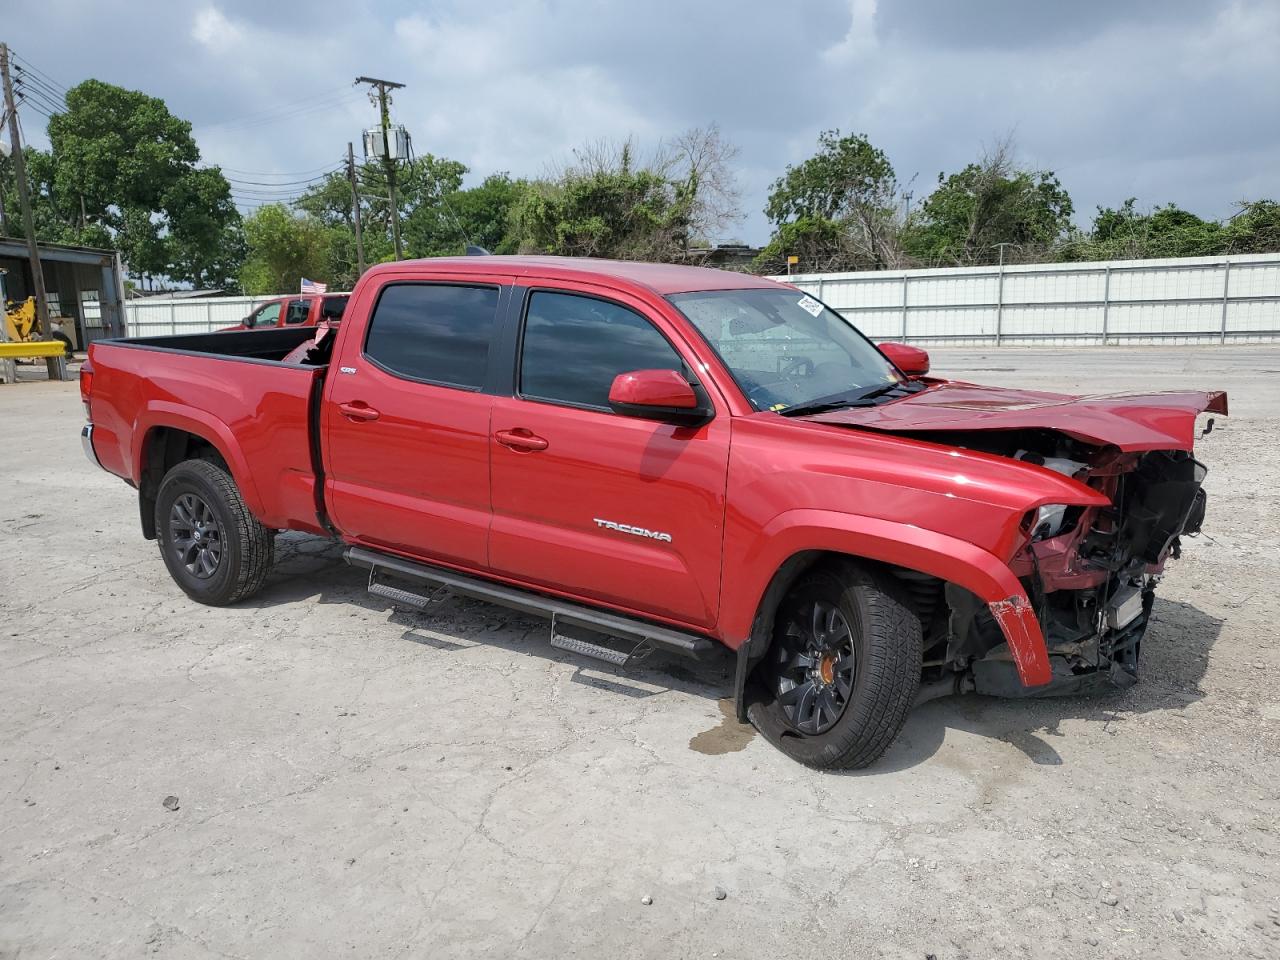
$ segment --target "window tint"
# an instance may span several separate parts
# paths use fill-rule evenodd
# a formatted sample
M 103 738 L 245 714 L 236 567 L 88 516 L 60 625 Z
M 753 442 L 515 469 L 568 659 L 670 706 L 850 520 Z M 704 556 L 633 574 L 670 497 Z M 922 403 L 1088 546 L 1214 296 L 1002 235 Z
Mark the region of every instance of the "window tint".
M 495 324 L 498 291 L 494 288 L 425 284 L 395 284 L 387 287 L 380 296 L 371 320 L 365 347 L 365 354 L 390 371 L 407 377 L 458 386 L 477 388 L 482 385 L 486 372 L 489 347 Z
M 684 364 L 666 339 L 642 316 L 624 307 L 588 297 L 537 291 L 531 295 L 525 322 L 521 367 L 521 394 L 526 397 L 607 408 L 609 391 L 617 374 L 640 369 L 674 369 L 684 372 Z
M 250 316 L 247 326 L 251 327 L 268 326 L 273 326 L 277 324 L 279 318 L 281 305 L 278 301 L 267 305 L 261 308 L 255 313 Z
M 290 325 L 304 324 L 307 321 L 310 310 L 311 300 L 293 300 L 289 302 L 285 318 L 285 324 Z

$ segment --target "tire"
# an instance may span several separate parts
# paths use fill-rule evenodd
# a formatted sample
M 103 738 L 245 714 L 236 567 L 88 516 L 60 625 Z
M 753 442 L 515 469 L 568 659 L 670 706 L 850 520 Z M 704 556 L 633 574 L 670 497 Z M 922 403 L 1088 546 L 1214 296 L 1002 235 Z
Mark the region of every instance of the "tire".
M 64 344 L 65 352 L 65 357 L 69 362 L 72 358 L 74 349 L 71 341 L 67 335 L 60 332 L 55 332 L 52 338 L 59 341 Z
M 822 769 L 864 768 L 877 760 L 889 747 L 905 722 L 918 691 L 922 657 L 922 624 L 898 581 L 889 574 L 848 561 L 836 561 L 803 574 L 780 605 L 774 621 L 772 644 L 753 675 L 761 694 L 749 706 L 749 717 L 754 726 L 786 755 L 807 766 Z
M 194 600 L 210 606 L 225 606 L 247 598 L 261 590 L 274 561 L 274 535 L 251 514 L 226 468 L 207 460 L 187 460 L 171 468 L 161 483 L 155 504 L 155 526 L 162 559 L 175 582 Z

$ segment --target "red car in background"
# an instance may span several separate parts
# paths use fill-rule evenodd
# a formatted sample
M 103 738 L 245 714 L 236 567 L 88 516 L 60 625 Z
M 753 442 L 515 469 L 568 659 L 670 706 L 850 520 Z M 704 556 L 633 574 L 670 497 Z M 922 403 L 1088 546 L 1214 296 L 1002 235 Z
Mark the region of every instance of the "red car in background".
M 222 332 L 297 326 L 317 326 L 321 321 L 339 322 L 349 299 L 350 293 L 326 293 L 277 298 L 262 304 L 235 326 L 224 328 Z

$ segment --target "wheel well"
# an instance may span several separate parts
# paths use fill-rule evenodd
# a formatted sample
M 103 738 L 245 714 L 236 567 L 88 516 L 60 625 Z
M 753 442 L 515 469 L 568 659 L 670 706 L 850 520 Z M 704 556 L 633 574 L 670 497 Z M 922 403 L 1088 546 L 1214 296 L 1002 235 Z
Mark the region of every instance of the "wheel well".
M 927 636 L 932 621 L 947 609 L 944 593 L 946 582 L 931 575 L 860 556 L 833 551 L 811 550 L 794 554 L 781 564 L 771 579 L 758 605 L 749 637 L 738 650 L 737 675 L 735 679 L 735 698 L 740 722 L 746 722 L 751 692 L 749 684 L 752 673 L 766 654 L 772 642 L 774 617 L 781 602 L 804 573 L 826 562 L 836 560 L 853 560 L 865 566 L 877 568 L 893 575 L 903 584 L 904 590 L 921 619 L 923 628 Z
M 153 427 L 144 438 L 141 475 L 138 483 L 140 516 L 144 537 L 155 540 L 156 534 L 154 517 L 155 503 L 161 482 L 170 469 L 187 460 L 196 459 L 209 461 L 229 471 L 224 457 L 210 441 L 194 433 L 172 427 Z

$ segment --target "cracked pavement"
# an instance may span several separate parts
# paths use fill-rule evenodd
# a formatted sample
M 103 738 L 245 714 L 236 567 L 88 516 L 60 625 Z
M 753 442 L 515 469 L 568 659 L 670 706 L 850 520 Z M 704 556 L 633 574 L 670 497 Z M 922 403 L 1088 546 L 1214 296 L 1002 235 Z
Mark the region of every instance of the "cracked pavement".
M 961 379 L 1082 392 L 1194 387 L 1229 389 L 1233 414 L 1202 442 L 1210 499 L 1205 535 L 1189 543 L 1160 590 L 1136 688 L 1099 697 L 1025 702 L 953 697 L 918 708 L 886 758 L 866 772 L 824 775 L 795 765 L 721 713 L 732 680 L 729 660 L 697 666 L 656 657 L 625 673 L 548 647 L 546 624 L 451 596 L 419 615 L 366 595 L 363 572 L 345 566 L 332 543 L 292 533 L 278 538 L 278 567 L 263 594 L 232 609 L 205 609 L 185 599 L 139 531 L 133 491 L 84 462 L 77 437 L 82 415 L 75 384 L 47 384 L 28 366 L 19 385 L 0 387 L 0 958 L 31 957 L 890 957 L 1273 957 L 1280 949 L 1280 652 L 1273 641 L 1280 575 L 1280 346 L 1071 349 L 933 350 L 935 371 Z

